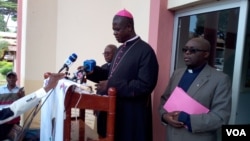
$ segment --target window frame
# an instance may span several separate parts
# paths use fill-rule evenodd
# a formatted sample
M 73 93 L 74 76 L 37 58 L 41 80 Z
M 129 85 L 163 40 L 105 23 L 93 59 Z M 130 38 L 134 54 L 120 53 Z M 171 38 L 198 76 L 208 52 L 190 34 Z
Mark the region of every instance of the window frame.
M 238 102 L 240 91 L 241 78 L 242 78 L 241 74 L 242 70 L 242 65 L 244 53 L 244 47 L 246 32 L 247 15 L 248 7 L 248 1 L 244 0 L 227 0 L 225 1 L 219 1 L 206 4 L 198 6 L 195 6 L 177 11 L 175 12 L 174 23 L 173 37 L 172 46 L 172 53 L 171 66 L 170 75 L 174 72 L 176 60 L 175 61 L 177 52 L 176 54 L 177 49 L 176 49 L 178 42 L 177 44 L 178 34 L 178 28 L 179 18 L 181 17 L 210 12 L 228 9 L 235 8 L 239 8 L 240 11 L 239 16 L 239 25 L 237 31 L 237 37 L 235 53 L 235 62 L 241 62 L 239 63 L 235 63 L 234 66 L 232 82 L 232 110 L 231 114 L 230 123 L 235 123 L 236 117 L 236 113 Z

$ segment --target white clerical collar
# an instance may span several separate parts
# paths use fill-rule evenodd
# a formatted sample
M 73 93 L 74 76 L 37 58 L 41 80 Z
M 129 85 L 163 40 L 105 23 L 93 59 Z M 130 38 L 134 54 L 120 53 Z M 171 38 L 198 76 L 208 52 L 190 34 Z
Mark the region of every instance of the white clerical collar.
M 137 35 L 136 36 L 130 39 L 123 43 L 126 44 L 128 42 L 132 41 L 140 37 Z
M 189 73 L 193 73 L 193 70 L 192 69 L 188 69 L 188 70 Z

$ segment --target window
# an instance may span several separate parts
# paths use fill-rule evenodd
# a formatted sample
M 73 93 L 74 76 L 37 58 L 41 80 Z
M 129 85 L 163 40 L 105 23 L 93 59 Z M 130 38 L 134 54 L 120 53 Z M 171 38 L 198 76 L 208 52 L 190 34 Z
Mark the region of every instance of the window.
M 193 37 L 201 37 L 206 39 L 210 42 L 211 46 L 210 58 L 209 59 L 209 64 L 214 67 L 219 71 L 223 71 L 228 74 L 232 77 L 233 70 L 234 66 L 234 61 L 237 36 L 238 23 L 239 15 L 239 8 L 234 8 L 230 9 L 222 10 L 211 12 L 191 15 L 180 17 L 179 16 L 178 29 L 176 52 L 176 65 L 175 63 L 176 68 L 185 66 L 182 56 L 181 50 L 188 40 Z

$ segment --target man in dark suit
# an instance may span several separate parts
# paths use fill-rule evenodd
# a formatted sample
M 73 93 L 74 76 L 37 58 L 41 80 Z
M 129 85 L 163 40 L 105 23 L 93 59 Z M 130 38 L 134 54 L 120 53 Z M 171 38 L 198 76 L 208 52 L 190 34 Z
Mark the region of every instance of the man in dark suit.
M 185 62 L 187 67 L 185 68 L 177 69 L 173 74 L 171 78 L 165 91 L 161 97 L 160 108 L 160 115 L 162 122 L 166 125 L 167 131 L 167 137 L 166 141 L 217 141 L 217 133 L 220 129 L 223 124 L 228 124 L 231 112 L 231 98 L 232 94 L 231 81 L 228 75 L 225 74 L 208 65 L 207 61 L 209 56 L 210 48 L 210 43 L 206 39 L 200 38 L 191 38 L 182 49 L 184 57 Z M 170 96 L 173 91 L 177 86 L 181 88 L 190 96 L 204 106 L 209 109 L 209 113 L 194 114 L 190 114 L 183 111 L 175 111 L 169 112 L 164 109 L 164 105 Z
M 100 67 L 101 66 L 95 66 L 94 69 L 97 70 L 103 70 L 109 72 L 111 64 L 112 61 L 115 55 L 117 50 L 117 46 L 113 44 L 108 44 L 105 48 L 103 53 L 105 61 L 107 62 Z M 107 80 L 107 79 L 106 75 L 99 74 L 91 75 L 93 74 L 88 72 L 88 75 L 86 77 L 87 79 L 92 81 L 96 83 L 99 83 L 99 81 Z M 97 90 L 96 94 L 100 94 L 102 95 L 107 93 L 105 91 L 101 92 L 100 90 Z M 82 66 L 78 67 L 81 68 L 82 68 Z M 95 85 L 98 86 L 98 85 L 99 84 Z
M 108 44 L 105 48 L 103 53 L 106 63 L 101 66 L 100 68 L 97 66 L 96 65 L 96 69 L 102 69 L 108 71 L 110 70 L 110 66 L 114 56 L 117 50 L 117 46 L 113 44 Z M 96 114 L 97 120 L 97 132 L 100 138 L 105 137 L 106 137 L 106 133 L 107 119 L 107 112 L 101 111 L 94 111 L 95 116 Z M 87 79 L 97 83 L 96 86 L 98 86 L 99 81 L 103 80 L 96 77 L 92 77 L 92 75 L 87 75 Z M 101 95 L 105 95 L 107 94 L 106 91 L 101 91 L 97 89 L 96 93 Z
M 131 13 L 124 9 L 120 11 L 114 16 L 113 21 L 113 33 L 117 41 L 122 44 L 118 49 L 114 59 L 111 64 L 111 67 L 109 72 L 101 70 L 94 70 L 92 75 L 101 76 L 106 76 L 107 81 L 99 81 L 97 89 L 102 91 L 105 90 L 106 94 L 109 87 L 114 87 L 117 91 L 116 106 L 115 129 L 115 141 L 152 141 L 152 115 L 151 94 L 155 87 L 157 82 L 158 76 L 158 71 L 159 67 L 155 52 L 151 46 L 140 38 L 135 32 L 134 27 L 134 22 L 133 17 Z
M 103 53 L 105 61 L 107 62 L 100 67 L 109 71 L 111 63 L 115 54 L 117 50 L 117 46 L 112 44 L 108 44 L 105 48 Z

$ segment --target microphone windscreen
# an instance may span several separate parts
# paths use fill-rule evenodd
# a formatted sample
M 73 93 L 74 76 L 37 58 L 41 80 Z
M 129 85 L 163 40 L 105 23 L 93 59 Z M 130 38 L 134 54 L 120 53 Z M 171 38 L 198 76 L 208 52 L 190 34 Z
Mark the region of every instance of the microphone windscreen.
M 66 68 L 68 70 L 70 65 L 74 62 L 76 61 L 77 57 L 77 56 L 74 52 L 72 55 L 67 58 L 63 66 L 59 71 L 59 73 L 64 69 Z
M 76 61 L 77 57 L 78 56 L 74 53 L 70 56 L 69 57 L 65 62 L 65 65 L 69 67 L 72 63 Z
M 83 63 L 84 69 L 86 72 L 90 72 L 93 71 L 93 70 L 96 65 L 96 61 L 92 59 L 88 60 L 85 60 Z
M 70 61 L 75 62 L 77 58 L 77 55 L 74 53 L 69 57 Z

